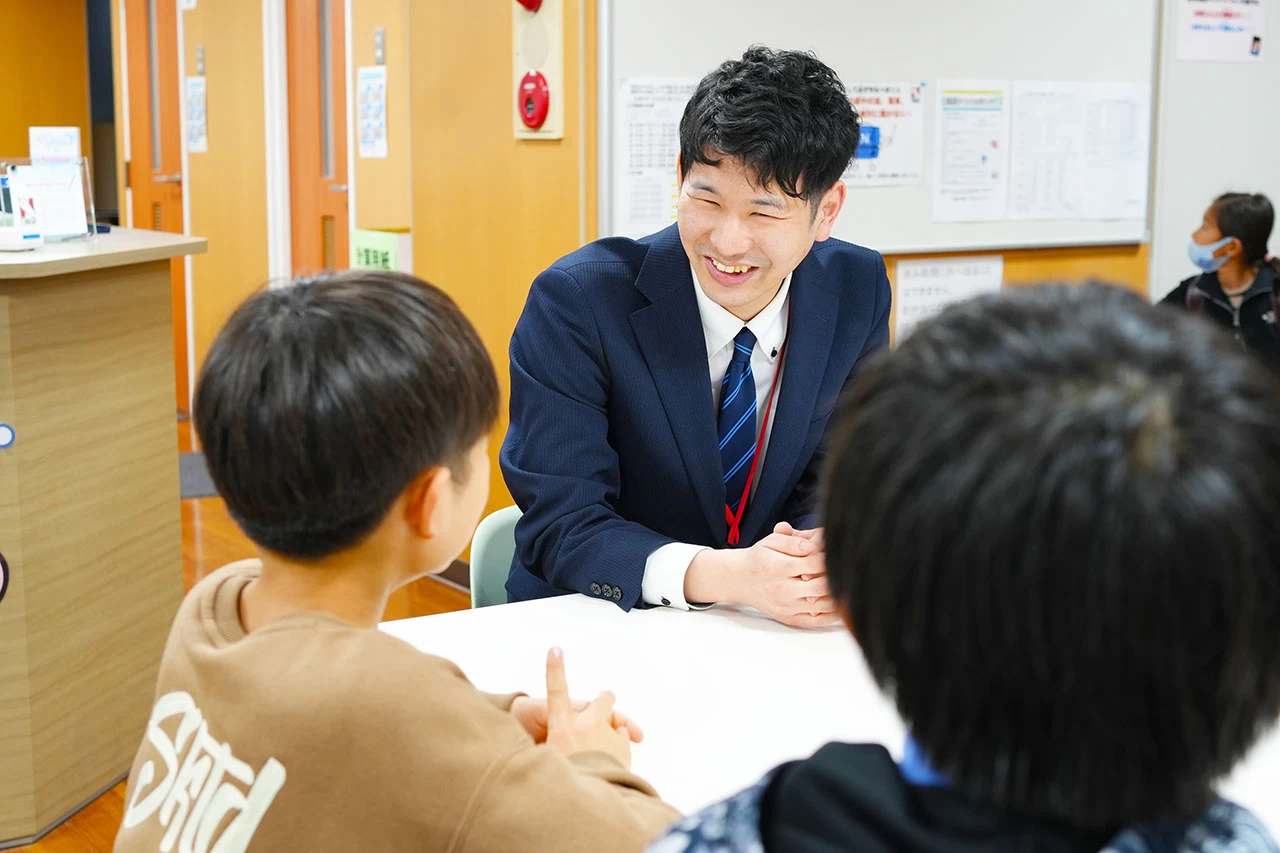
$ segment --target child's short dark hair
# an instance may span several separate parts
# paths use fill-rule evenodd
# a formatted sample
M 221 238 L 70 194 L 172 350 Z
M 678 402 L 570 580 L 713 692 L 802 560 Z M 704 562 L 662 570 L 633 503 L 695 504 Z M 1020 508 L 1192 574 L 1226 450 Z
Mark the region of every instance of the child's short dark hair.
M 1003 809 L 1101 828 L 1197 813 L 1209 803 L 1213 788 L 1280 713 L 1280 383 L 1211 327 L 1113 288 L 1049 286 L 1011 290 L 955 307 L 923 327 L 857 381 L 834 428 L 823 488 L 829 581 L 879 684 L 889 694 L 932 764 L 960 790 Z
M 467 452 L 491 429 L 497 415 L 498 387 L 491 361 L 473 326 L 444 292 L 411 276 L 388 272 L 353 271 L 300 280 L 285 288 L 261 291 L 239 307 L 216 338 L 201 372 L 194 401 L 195 422 L 210 473 L 231 515 L 253 541 L 266 550 L 299 559 L 318 559 L 355 545 L 379 524 L 397 497 L 422 470 L 444 465 L 465 477 Z

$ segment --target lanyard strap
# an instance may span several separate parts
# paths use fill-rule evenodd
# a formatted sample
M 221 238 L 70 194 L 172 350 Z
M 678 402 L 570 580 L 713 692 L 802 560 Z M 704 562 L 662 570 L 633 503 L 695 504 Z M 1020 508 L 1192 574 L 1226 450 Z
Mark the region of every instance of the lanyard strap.
M 736 515 L 727 502 L 725 506 L 725 515 L 728 528 L 727 545 L 738 546 L 741 538 L 740 525 L 746 509 L 754 479 L 765 442 L 766 435 L 772 412 L 774 399 L 784 364 L 785 355 L 790 329 L 790 305 L 788 305 L 788 325 L 787 336 L 784 340 L 779 351 L 778 367 L 772 382 L 765 415 L 760 430 L 752 462 Z

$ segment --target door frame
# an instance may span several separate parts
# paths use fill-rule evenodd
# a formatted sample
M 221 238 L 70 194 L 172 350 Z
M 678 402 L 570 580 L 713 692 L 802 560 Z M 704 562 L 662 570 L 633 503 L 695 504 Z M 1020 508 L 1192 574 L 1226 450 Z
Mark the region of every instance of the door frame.
M 346 147 L 348 199 L 348 220 L 347 225 L 349 238 L 356 228 L 357 215 L 357 179 L 356 160 L 358 136 L 355 120 L 355 108 L 356 88 L 353 41 L 353 0 L 341 0 L 344 4 L 344 72 L 346 76 L 346 119 L 347 141 Z M 412 6 L 410 0 L 405 1 L 412 15 Z M 407 79 L 402 85 L 408 86 Z M 349 264 L 350 257 L 345 262 Z
M 302 140 L 297 150 L 290 148 L 290 175 L 302 183 L 293 185 L 290 209 L 300 215 L 293 223 L 293 270 L 306 275 L 322 267 L 325 243 L 316 214 L 332 221 L 337 243 L 332 261 L 334 270 L 350 267 L 350 238 L 355 219 L 354 195 L 352 189 L 355 160 L 355 131 L 352 118 L 355 107 L 352 32 L 352 0 L 282 0 L 286 9 L 283 53 L 289 84 L 301 87 L 290 92 L 288 120 L 291 128 L 318 129 L 326 107 L 332 111 L 333 123 L 343 122 L 342 133 L 332 139 L 339 148 L 331 165 L 333 174 L 324 174 L 319 138 Z M 327 93 L 332 99 L 333 91 L 319 84 L 317 74 L 329 63 L 332 86 L 342 85 L 343 99 L 322 103 Z M 327 29 L 331 34 L 329 57 L 321 57 L 315 48 L 323 49 L 322 34 Z M 330 191 L 341 192 L 342 214 L 335 209 L 340 201 Z M 327 20 L 312 18 L 327 7 Z M 340 52 L 332 50 L 338 37 L 343 39 Z M 333 28 L 334 16 L 341 16 L 341 26 Z M 299 251 L 308 257 L 298 258 Z
M 187 131 L 187 102 L 184 69 L 185 45 L 185 3 L 177 2 L 177 33 L 179 89 L 180 151 L 183 192 L 182 198 L 184 234 L 191 237 L 191 194 L 188 189 L 190 182 L 189 157 Z M 196 385 L 194 299 L 193 286 L 193 256 L 189 254 L 183 257 L 186 295 L 187 364 L 189 397 L 187 411 L 194 416 L 194 397 Z
M 292 276 L 292 243 L 288 71 L 288 42 L 286 0 L 263 0 L 264 64 L 264 83 L 267 137 L 267 174 L 266 201 L 268 213 L 268 234 L 270 287 L 277 288 L 286 286 Z M 346 81 L 346 147 L 348 198 L 348 233 L 356 228 L 356 142 L 354 130 L 355 91 L 352 32 L 352 0 L 341 0 L 344 5 L 344 30 L 345 42 L 343 68 Z
M 266 197 L 268 232 L 268 269 L 271 288 L 285 287 L 292 275 L 292 243 L 288 69 L 288 54 L 286 0 L 263 0 L 263 17 L 264 99 L 266 123 L 266 156 L 267 170 Z
M 116 107 L 116 120 L 121 129 L 121 146 L 117 156 L 117 166 L 123 178 L 124 189 L 121 201 L 121 223 L 130 228 L 137 228 L 133 193 L 136 165 L 132 149 L 131 98 L 129 54 L 129 20 L 127 0 L 115 0 L 113 22 L 118 53 L 114 58 L 113 73 L 118 81 L 120 97 Z M 179 136 L 182 197 L 183 233 L 190 237 L 190 195 L 187 189 L 189 176 L 186 130 L 186 103 L 182 59 L 184 52 L 182 2 L 174 0 L 176 25 L 177 84 L 179 108 Z M 183 260 L 183 277 L 186 342 L 186 412 L 191 410 L 195 387 L 193 294 L 192 285 L 192 257 L 188 254 Z

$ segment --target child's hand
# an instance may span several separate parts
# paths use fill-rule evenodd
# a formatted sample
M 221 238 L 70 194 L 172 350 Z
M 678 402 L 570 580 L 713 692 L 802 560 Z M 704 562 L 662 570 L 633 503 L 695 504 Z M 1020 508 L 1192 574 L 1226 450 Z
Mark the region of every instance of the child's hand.
M 596 751 L 603 752 L 613 757 L 629 770 L 631 764 L 630 745 L 632 741 L 639 742 L 642 736 L 639 728 L 614 710 L 615 697 L 607 690 L 590 703 L 575 703 L 569 698 L 563 655 L 560 649 L 552 648 L 547 657 L 546 743 L 568 755 Z
M 520 696 L 512 703 L 509 711 L 516 720 L 538 744 L 545 743 L 547 738 L 548 705 L 546 700 Z M 630 739 L 634 744 L 643 741 L 643 733 L 639 725 L 615 709 L 610 722 L 614 729 L 620 731 L 626 729 Z M 587 701 L 576 699 L 571 701 L 574 712 L 582 712 L 591 704 Z

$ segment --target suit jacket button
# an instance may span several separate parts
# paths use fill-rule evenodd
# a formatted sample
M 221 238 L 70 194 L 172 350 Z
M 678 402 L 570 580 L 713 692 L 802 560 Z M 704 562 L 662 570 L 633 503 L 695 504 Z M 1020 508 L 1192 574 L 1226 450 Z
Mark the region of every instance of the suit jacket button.
M 602 594 L 606 599 L 612 597 L 612 587 L 607 584 L 602 584 L 601 587 Z
M 612 594 L 613 601 L 620 601 L 622 596 L 622 592 L 620 588 L 614 587 Z
M 590 589 L 593 595 L 597 595 L 598 596 L 602 594 L 602 589 L 600 584 L 592 582 L 590 586 Z

